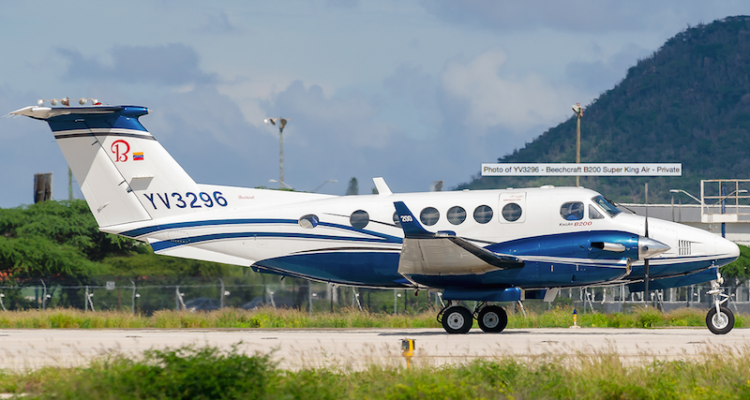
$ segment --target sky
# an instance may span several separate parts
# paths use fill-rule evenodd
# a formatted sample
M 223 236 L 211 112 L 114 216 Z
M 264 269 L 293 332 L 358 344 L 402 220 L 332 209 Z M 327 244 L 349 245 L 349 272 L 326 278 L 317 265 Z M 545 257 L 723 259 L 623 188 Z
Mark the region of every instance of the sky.
M 343 195 L 352 176 L 358 178 L 360 194 L 371 193 L 373 177 L 383 177 L 394 192 L 429 191 L 433 182 L 443 180 L 446 190 L 477 176 L 481 162 L 494 162 L 572 116 L 571 104 L 587 105 L 624 78 L 627 69 L 657 50 L 668 39 L 688 27 L 730 16 L 750 14 L 750 4 L 744 1 L 630 0 L 509 1 L 505 0 L 393 0 L 223 1 L 163 0 L 119 2 L 70 0 L 65 2 L 1 2 L 0 7 L 0 116 L 35 103 L 38 99 L 91 97 L 108 104 L 144 105 L 153 111 L 140 121 L 198 183 L 274 188 L 279 177 L 279 138 L 277 128 L 264 124 L 264 118 L 283 117 L 291 120 L 284 131 L 284 182 L 297 190 L 312 191 L 327 181 L 318 192 Z M 53 199 L 67 200 L 67 165 L 46 124 L 26 118 L 0 118 L 0 208 L 15 207 L 33 202 L 33 174 L 53 172 Z M 76 185 L 75 197 L 83 198 Z

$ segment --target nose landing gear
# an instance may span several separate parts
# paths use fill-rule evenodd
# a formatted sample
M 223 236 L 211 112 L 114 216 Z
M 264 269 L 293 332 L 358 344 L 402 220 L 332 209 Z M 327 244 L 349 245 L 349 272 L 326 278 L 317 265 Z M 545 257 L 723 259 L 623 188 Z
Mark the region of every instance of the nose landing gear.
M 473 313 L 467 308 L 452 301 L 438 313 L 437 319 L 442 325 L 445 331 L 450 334 L 464 334 L 469 332 L 472 326 L 475 314 L 479 326 L 482 331 L 488 333 L 499 333 L 504 330 L 508 322 L 507 315 L 503 308 L 493 305 L 479 304 Z
M 730 296 L 723 293 L 721 286 L 724 281 L 720 273 L 717 270 L 717 279 L 711 281 L 711 289 L 707 293 L 713 296 L 714 305 L 709 311 L 706 317 L 706 323 L 709 330 L 715 334 L 725 334 L 729 332 L 733 329 L 735 321 L 734 314 L 727 308 L 722 305 L 729 300 Z

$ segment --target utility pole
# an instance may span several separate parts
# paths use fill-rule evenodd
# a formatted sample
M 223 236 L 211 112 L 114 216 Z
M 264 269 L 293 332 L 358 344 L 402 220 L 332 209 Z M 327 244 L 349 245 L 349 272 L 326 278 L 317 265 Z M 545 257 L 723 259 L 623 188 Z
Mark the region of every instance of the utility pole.
M 576 163 L 579 164 L 580 162 L 580 148 L 581 136 L 580 131 L 581 123 L 581 119 L 583 115 L 583 110 L 579 103 L 576 103 L 572 108 L 577 118 L 576 141 Z M 580 176 L 576 176 L 576 186 L 579 187 L 580 185 Z
M 280 151 L 280 171 L 279 188 L 282 189 L 284 188 L 284 181 L 283 158 L 283 131 L 286 125 L 292 119 L 286 119 L 282 117 L 277 118 L 268 118 L 263 121 L 267 124 L 271 123 L 270 124 L 275 126 L 278 122 L 279 129 Z
M 69 182 L 68 189 L 69 201 L 71 201 L 72 203 L 73 197 L 73 187 L 72 183 L 73 179 L 72 172 L 71 168 L 69 166 L 68 172 L 68 176 Z

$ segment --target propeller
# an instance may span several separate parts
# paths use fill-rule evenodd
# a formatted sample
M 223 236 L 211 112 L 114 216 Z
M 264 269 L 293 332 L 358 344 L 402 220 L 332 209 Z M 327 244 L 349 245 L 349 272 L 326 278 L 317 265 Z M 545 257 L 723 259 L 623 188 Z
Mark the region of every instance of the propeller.
M 644 258 L 644 282 L 645 286 L 644 291 L 644 295 L 646 298 L 646 307 L 648 306 L 649 296 L 649 258 Z M 645 237 L 649 239 L 648 220 L 648 182 L 645 185 Z

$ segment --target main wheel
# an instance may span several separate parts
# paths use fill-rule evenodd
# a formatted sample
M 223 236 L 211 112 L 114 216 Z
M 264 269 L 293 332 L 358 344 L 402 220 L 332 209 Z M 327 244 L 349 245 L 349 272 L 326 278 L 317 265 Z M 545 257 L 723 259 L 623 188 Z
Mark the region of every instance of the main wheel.
M 472 326 L 473 322 L 472 313 L 466 308 L 462 306 L 451 306 L 443 312 L 442 323 L 443 327 L 448 334 L 463 334 L 468 333 Z
M 481 330 L 488 333 L 499 333 L 503 331 L 507 325 L 508 322 L 507 315 L 502 307 L 491 305 L 481 309 L 478 315 L 478 324 Z
M 709 330 L 715 334 L 725 334 L 731 331 L 734 327 L 735 319 L 733 313 L 728 308 L 721 306 L 718 314 L 715 307 L 711 307 L 706 317 L 706 323 Z

